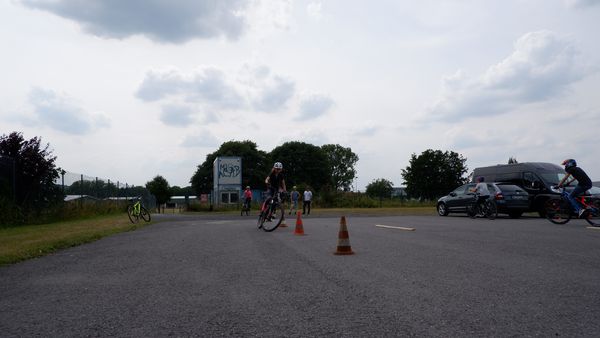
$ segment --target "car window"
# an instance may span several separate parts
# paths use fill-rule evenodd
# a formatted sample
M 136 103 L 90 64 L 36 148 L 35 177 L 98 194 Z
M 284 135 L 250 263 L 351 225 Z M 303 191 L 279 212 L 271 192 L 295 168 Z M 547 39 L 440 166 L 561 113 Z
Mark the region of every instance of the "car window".
M 464 194 L 464 193 L 466 189 L 467 185 L 462 185 L 464 186 L 461 186 L 457 188 L 453 191 L 452 192 L 458 195 Z
M 595 186 L 591 186 L 593 187 L 588 190 L 589 194 L 596 195 L 600 195 L 600 188 Z
M 488 190 L 491 193 L 493 193 L 497 191 L 497 189 L 494 184 L 489 183 L 487 184 Z
M 516 192 L 523 193 L 524 191 L 523 189 L 515 185 L 499 185 L 500 190 L 501 190 L 504 192 Z

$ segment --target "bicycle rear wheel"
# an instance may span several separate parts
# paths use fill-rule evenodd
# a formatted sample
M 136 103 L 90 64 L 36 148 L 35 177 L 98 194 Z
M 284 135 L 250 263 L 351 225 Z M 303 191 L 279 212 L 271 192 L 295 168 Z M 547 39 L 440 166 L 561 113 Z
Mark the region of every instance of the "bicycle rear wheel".
M 274 231 L 281 223 L 284 217 L 284 212 L 285 212 L 282 204 L 277 204 L 279 205 L 275 206 L 271 215 L 272 219 L 271 221 L 263 223 L 262 227 L 264 231 L 269 232 Z
M 566 224 L 571 219 L 572 215 L 572 210 L 569 202 L 563 199 L 553 198 L 546 201 L 544 206 L 546 213 L 546 218 L 551 222 L 557 224 Z
M 498 213 L 497 208 L 495 201 L 491 200 L 487 200 L 485 203 L 485 215 L 488 219 L 493 220 L 496 218 Z
M 477 209 L 477 205 L 474 203 L 470 203 L 472 204 L 467 205 L 466 210 L 467 215 L 471 218 L 476 218 L 478 212 Z
M 595 226 L 600 226 L 600 202 L 599 200 L 595 200 L 591 205 L 592 208 L 586 211 L 585 219 L 590 225 Z
M 133 205 L 129 205 L 127 209 L 127 213 L 129 218 L 132 223 L 137 223 L 139 220 L 139 215 L 136 215 L 134 209 Z
M 146 221 L 146 222 L 150 222 L 151 218 L 150 214 L 143 206 L 141 207 L 140 208 L 140 217 Z

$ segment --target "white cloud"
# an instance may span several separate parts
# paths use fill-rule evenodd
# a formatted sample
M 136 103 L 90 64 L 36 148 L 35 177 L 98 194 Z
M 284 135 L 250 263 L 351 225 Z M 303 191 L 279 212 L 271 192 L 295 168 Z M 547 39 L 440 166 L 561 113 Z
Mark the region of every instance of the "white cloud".
M 581 8 L 585 8 L 597 5 L 600 5 L 600 0 L 565 0 L 566 5 L 570 7 Z
M 477 116 L 490 116 L 506 113 L 522 105 L 549 100 L 560 96 L 566 93 L 570 85 L 582 79 L 585 73 L 578 56 L 578 52 L 573 42 L 565 37 L 561 36 L 549 31 L 538 31 L 525 34 L 515 44 L 515 49 L 511 55 L 497 64 L 490 67 L 484 74 L 477 78 L 469 78 L 459 71 L 454 75 L 444 79 L 442 96 L 430 110 L 430 117 L 450 121 L 454 121 Z
M 95 0 L 21 0 L 26 7 L 47 11 L 59 16 L 72 20 L 80 24 L 86 32 L 100 37 L 121 39 L 136 35 L 143 35 L 158 42 L 181 43 L 197 38 L 202 39 L 219 37 L 223 36 L 231 40 L 235 40 L 241 36 L 246 28 L 246 18 L 245 13 L 250 1 L 244 0 L 180 0 L 176 1 L 160 0 L 149 1 L 143 0 L 111 1 Z
M 312 2 L 307 5 L 307 12 L 308 16 L 316 20 L 320 20 L 323 16 L 322 11 L 322 3 L 320 2 Z
M 99 128 L 105 128 L 110 127 L 110 119 L 103 113 L 88 113 L 82 108 L 71 98 L 64 94 L 58 94 L 51 90 L 35 87 L 30 91 L 28 99 L 33 108 L 33 117 L 25 117 L 24 123 L 37 123 L 68 134 L 85 134 L 93 131 Z
M 162 107 L 162 111 L 160 115 L 160 119 L 164 124 L 174 126 L 187 126 L 191 124 L 194 120 L 193 115 L 193 110 L 189 106 L 179 105 L 166 105 Z
M 210 131 L 206 129 L 201 129 L 203 130 L 198 131 L 183 138 L 181 145 L 188 148 L 215 148 L 219 146 L 220 142 Z
M 272 73 L 268 67 L 264 66 L 252 67 L 246 66 L 237 72 L 229 72 L 215 67 L 205 66 L 197 69 L 189 73 L 185 73 L 177 68 L 171 67 L 159 70 L 151 70 L 147 72 L 145 77 L 135 94 L 139 99 L 148 102 L 160 102 L 170 107 L 177 102 L 183 102 L 187 105 L 194 104 L 197 110 L 214 111 L 237 111 L 246 110 L 270 113 L 283 110 L 295 94 L 295 82 L 287 77 Z M 191 113 L 186 113 L 186 122 L 190 121 Z M 213 120 L 216 115 L 207 115 L 208 120 Z
M 300 106 L 300 114 L 297 118 L 297 120 L 315 119 L 327 113 L 334 105 L 334 101 L 329 97 L 325 95 L 319 94 L 312 94 L 306 96 L 301 99 Z

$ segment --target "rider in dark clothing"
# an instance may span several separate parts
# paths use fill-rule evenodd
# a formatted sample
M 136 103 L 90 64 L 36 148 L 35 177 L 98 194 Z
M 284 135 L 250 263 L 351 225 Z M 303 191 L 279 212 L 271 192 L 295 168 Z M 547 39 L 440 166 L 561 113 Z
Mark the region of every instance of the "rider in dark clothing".
M 568 181 L 567 185 L 574 180 L 578 180 L 578 183 L 574 190 L 569 194 L 569 200 L 574 208 L 578 213 L 580 217 L 585 211 L 577 201 L 576 197 L 584 193 L 592 187 L 592 182 L 588 175 L 579 167 L 574 159 L 568 159 L 562 162 L 565 167 L 567 174 L 561 181 L 557 186 L 560 187 L 571 177 L 573 178 L 569 181 Z

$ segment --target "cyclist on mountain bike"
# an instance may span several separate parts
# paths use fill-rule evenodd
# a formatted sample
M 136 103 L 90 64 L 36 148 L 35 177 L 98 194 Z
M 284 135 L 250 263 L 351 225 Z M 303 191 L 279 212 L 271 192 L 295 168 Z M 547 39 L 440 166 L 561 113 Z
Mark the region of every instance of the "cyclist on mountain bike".
M 269 176 L 265 179 L 265 183 L 267 184 L 270 196 L 275 200 L 276 194 L 286 191 L 286 187 L 284 174 L 282 173 L 283 167 L 282 162 L 275 162 Z
M 584 193 L 592 187 L 592 182 L 588 175 L 579 167 L 574 159 L 565 159 L 562 163 L 565 167 L 566 174 L 557 187 L 560 188 L 563 184 L 568 185 L 576 179 L 578 183 L 574 190 L 568 195 L 568 198 L 575 211 L 577 212 L 580 218 L 586 209 L 581 207 L 581 205 L 577 202 L 576 197 Z M 568 181 L 570 177 L 572 179 Z
M 271 197 L 276 197 L 275 193 L 280 192 L 285 192 L 286 190 L 285 178 L 282 172 L 283 166 L 281 162 L 275 162 L 270 174 L 265 180 L 266 185 L 267 184 L 269 191 Z

